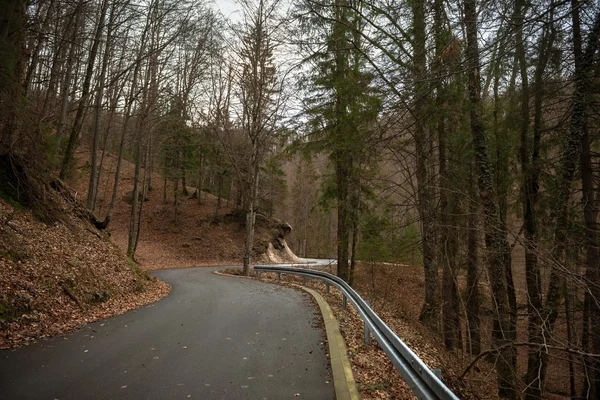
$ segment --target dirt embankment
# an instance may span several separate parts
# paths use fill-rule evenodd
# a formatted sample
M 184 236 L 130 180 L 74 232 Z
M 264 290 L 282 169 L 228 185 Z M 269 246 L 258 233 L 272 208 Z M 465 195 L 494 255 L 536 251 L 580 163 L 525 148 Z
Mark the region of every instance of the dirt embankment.
M 60 220 L 50 224 L 41 223 L 29 209 L 24 209 L 0 199 L 0 293 L 0 348 L 13 347 L 29 343 L 36 338 L 50 336 L 78 329 L 87 322 L 124 312 L 159 299 L 171 290 L 167 284 L 154 278 L 128 261 L 121 251 L 87 220 L 74 216 L 68 204 L 63 202 L 65 209 Z

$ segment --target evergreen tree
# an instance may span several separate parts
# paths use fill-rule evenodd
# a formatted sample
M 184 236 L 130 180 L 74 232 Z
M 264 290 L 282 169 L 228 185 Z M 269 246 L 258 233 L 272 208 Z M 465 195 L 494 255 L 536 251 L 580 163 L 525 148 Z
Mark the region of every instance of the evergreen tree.
M 311 134 L 318 150 L 327 154 L 333 167 L 335 177 L 333 190 L 325 190 L 325 193 L 335 193 L 337 209 L 337 245 L 338 277 L 351 282 L 351 271 L 349 263 L 349 249 L 352 237 L 356 238 L 358 231 L 358 212 L 360 200 L 360 169 L 365 165 L 370 150 L 367 143 L 372 132 L 380 107 L 380 100 L 372 86 L 373 76 L 365 69 L 365 60 L 360 31 L 364 25 L 360 15 L 347 0 L 336 0 L 325 7 L 318 9 L 309 7 L 314 17 L 323 19 L 322 13 L 330 13 L 328 20 L 333 22 L 322 26 L 327 52 L 313 53 L 309 59 L 314 63 L 310 78 L 311 86 L 311 96 L 307 102 L 306 112 L 310 119 Z

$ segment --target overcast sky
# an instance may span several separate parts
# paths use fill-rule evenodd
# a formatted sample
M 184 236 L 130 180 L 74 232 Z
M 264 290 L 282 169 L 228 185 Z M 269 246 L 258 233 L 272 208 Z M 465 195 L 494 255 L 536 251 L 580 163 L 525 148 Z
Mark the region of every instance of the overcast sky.
M 235 19 L 239 18 L 239 13 L 237 13 L 237 18 L 236 17 L 236 11 L 239 10 L 239 5 L 235 1 L 231 0 L 212 0 L 216 5 L 217 9 L 219 9 L 223 15 L 231 19 L 231 20 L 235 20 Z

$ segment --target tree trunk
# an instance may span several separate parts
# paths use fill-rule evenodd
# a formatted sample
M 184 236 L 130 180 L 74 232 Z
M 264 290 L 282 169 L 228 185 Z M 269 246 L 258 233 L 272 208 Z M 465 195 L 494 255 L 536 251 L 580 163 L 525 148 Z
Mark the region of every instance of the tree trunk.
M 110 105 L 110 111 L 108 120 L 104 135 L 102 150 L 102 154 L 98 170 L 98 179 L 96 185 L 96 191 L 98 191 L 100 186 L 100 181 L 102 174 L 102 169 L 108 145 L 108 139 L 110 134 L 110 130 L 115 113 L 116 108 L 120 97 L 121 89 L 115 90 L 115 92 L 112 97 Z M 92 212 L 95 212 L 96 207 L 97 195 L 95 196 L 92 207 Z M 105 193 L 103 197 L 104 202 L 106 198 L 106 192 L 108 188 L 108 177 L 105 189 Z
M 204 175 L 204 165 L 203 146 L 200 146 L 199 153 L 199 162 L 198 173 L 197 194 L 197 202 L 199 205 L 202 204 L 202 194 Z
M 103 0 L 101 8 L 100 15 L 88 61 L 86 73 L 81 91 L 81 95 L 75 118 L 69 139 L 59 175 L 59 179 L 65 179 L 71 165 L 74 152 L 78 143 L 81 130 L 83 123 L 84 112 L 87 106 L 88 99 L 90 92 L 90 85 L 94 70 L 95 60 L 101 40 L 102 32 L 104 28 L 104 22 L 108 7 L 108 0 Z
M 42 49 L 43 44 L 45 40 L 44 35 L 47 31 L 49 21 L 54 8 L 55 0 L 50 0 L 42 23 L 38 28 L 38 35 L 36 39 L 36 44 L 31 56 L 23 84 L 24 95 L 27 96 L 32 77 L 38 63 L 40 53 Z M 40 12 L 42 3 L 38 3 L 38 12 Z
M 189 192 L 187 188 L 186 173 L 186 171 L 184 167 L 182 165 L 181 170 L 181 176 L 182 188 L 182 192 L 185 196 L 189 196 Z
M 62 31 L 63 35 L 60 40 L 53 49 L 54 54 L 51 65 L 52 65 L 47 89 L 41 112 L 42 119 L 46 114 L 49 108 L 53 108 L 56 95 L 57 95 L 56 88 L 57 79 L 59 79 L 60 73 L 66 61 L 66 52 L 69 47 L 68 44 L 70 41 L 69 34 L 72 30 L 73 24 L 76 18 L 76 12 L 73 12 L 68 19 L 66 24 L 61 25 L 57 19 L 55 32 Z
M 481 351 L 480 326 L 479 276 L 479 265 L 478 242 L 479 231 L 478 220 L 479 210 L 478 203 L 476 199 L 477 193 L 477 189 L 474 183 L 473 166 L 471 165 L 469 169 L 469 203 L 468 240 L 467 279 L 467 290 L 466 309 L 468 324 L 468 350 L 471 355 L 478 355 Z
M 3 120 L 3 127 L 0 137 L 0 153 L 11 151 L 17 135 L 19 126 L 18 115 L 23 97 L 22 87 L 21 83 L 25 65 L 25 28 L 27 20 L 26 6 L 30 3 L 22 0 L 4 2 L 0 8 L 0 45 L 4 56 L 0 60 L 0 110 Z
M 69 90 L 72 78 L 72 72 L 74 69 L 75 57 L 75 53 L 78 43 L 78 36 L 81 14 L 82 2 L 80 1 L 76 7 L 75 12 L 75 20 L 71 37 L 68 56 L 67 57 L 66 71 L 64 79 L 61 85 L 60 92 L 62 97 L 61 102 L 59 119 L 57 127 L 56 140 L 56 154 L 60 154 L 63 131 L 66 123 L 67 110 L 69 101 Z
M 165 169 L 163 183 L 163 204 L 167 204 L 168 203 L 167 194 L 167 181 L 168 183 L 166 176 L 166 166 Z
M 598 50 L 600 35 L 600 12 L 597 12 L 595 25 L 589 36 L 585 55 L 582 53 L 578 1 L 573 0 L 573 6 L 574 43 L 576 66 L 576 87 L 571 128 L 574 134 L 581 134 L 581 153 L 580 157 L 582 181 L 582 200 L 584 209 L 586 260 L 586 278 L 590 295 L 589 312 L 591 326 L 596 328 L 590 331 L 591 345 L 591 353 L 600 354 L 600 306 L 599 300 L 600 296 L 600 240 L 597 222 L 597 208 L 594 183 L 591 142 L 587 119 L 587 95 L 592 84 L 591 75 L 594 68 L 594 56 Z M 590 398 L 598 398 L 600 394 L 600 359 L 591 357 L 588 364 L 591 372 L 590 387 Z M 581 98 L 577 96 L 578 89 L 582 91 Z
M 475 0 L 464 0 L 464 20 L 467 37 L 467 44 L 466 57 L 470 61 L 469 70 L 469 91 L 471 128 L 478 179 L 479 193 L 483 206 L 485 239 L 488 256 L 488 274 L 494 308 L 492 345 L 498 352 L 496 367 L 498 375 L 498 386 L 499 396 L 511 399 L 516 399 L 516 375 L 512 364 L 513 352 L 511 348 L 511 317 L 507 293 L 506 270 L 506 255 L 510 250 L 505 236 L 502 235 L 502 226 L 498 209 L 495 199 L 492 181 L 492 174 L 485 137 L 485 127 L 483 121 L 483 105 L 481 101 L 481 93 L 479 51 L 477 37 L 477 13 Z
M 180 180 L 178 175 L 180 162 L 180 155 L 178 150 L 176 150 L 176 156 L 174 170 L 175 175 L 173 181 L 174 185 L 173 189 L 174 201 L 174 223 L 176 226 L 178 222 L 179 202 L 179 182 Z
M 565 301 L 565 315 L 566 319 L 567 341 L 567 347 L 570 349 L 574 348 L 577 344 L 574 339 L 573 330 L 574 325 L 572 307 L 573 302 L 576 300 L 576 295 L 571 294 L 570 290 L 576 288 L 570 288 L 568 282 L 565 281 L 564 285 Z M 577 397 L 576 384 L 576 376 L 573 355 L 570 351 L 568 354 L 569 380 L 570 395 L 571 399 L 575 399 Z
M 594 25 L 588 36 L 588 41 L 584 54 L 582 50 L 577 3 L 574 0 L 572 9 L 575 56 L 575 82 L 570 130 L 562 154 L 562 162 L 555 209 L 557 214 L 554 232 L 554 246 L 552 252 L 552 261 L 557 264 L 551 270 L 548 293 L 542 314 L 544 337 L 551 336 L 557 316 L 561 293 L 561 281 L 560 266 L 564 265 L 569 220 L 571 189 L 577 165 L 577 160 L 581 158 L 585 165 L 586 152 L 590 151 L 581 147 L 590 145 L 587 135 L 587 98 L 589 90 L 592 85 L 590 76 L 594 65 L 594 57 L 598 49 L 598 40 L 600 36 L 600 12 L 596 13 Z M 587 268 L 592 278 L 600 269 L 600 254 L 598 248 L 598 241 L 592 183 L 588 180 L 591 176 L 586 177 L 586 170 L 590 167 L 582 164 L 582 185 L 587 257 Z M 533 359 L 539 367 L 541 382 L 545 380 L 548 361 L 548 352 L 542 345 Z M 600 365 L 592 366 L 592 399 L 596 394 L 595 380 L 600 377 L 594 369 Z M 597 343 L 599 349 L 594 349 L 594 338 L 600 340 L 600 330 L 596 329 L 591 332 L 593 350 L 600 350 L 600 342 Z M 600 321 L 593 318 L 595 305 L 591 304 L 592 326 Z M 600 293 L 593 293 L 599 286 L 591 284 L 592 296 Z
M 539 374 L 539 366 L 537 362 L 537 353 L 546 339 L 542 333 L 542 321 L 540 312 L 543 307 L 541 278 L 538 260 L 537 220 L 535 206 L 537 202 L 539 190 L 540 156 L 540 146 L 542 126 L 543 79 L 549 53 L 553 44 L 554 29 L 546 27 L 540 40 L 538 60 L 535 73 L 534 90 L 534 107 L 533 148 L 530 162 L 529 157 L 529 90 L 527 79 L 527 65 L 523 40 L 522 28 L 525 5 L 524 1 L 518 1 L 515 16 L 515 23 L 518 27 L 516 36 L 517 46 L 517 55 L 520 67 L 522 84 L 521 125 L 521 145 L 520 154 L 523 179 L 523 201 L 525 248 L 525 259 L 526 279 L 528 298 L 528 340 L 532 345 L 528 350 L 528 367 L 525 379 L 527 385 L 525 391 L 525 398 L 532 400 L 540 398 L 543 392 L 544 383 Z M 552 10 L 548 19 L 552 20 Z
M 434 329 L 438 329 L 440 312 L 438 273 L 438 266 L 436 262 L 436 241 L 435 212 L 433 204 L 435 200 L 430 180 L 431 176 L 430 169 L 433 162 L 433 138 L 425 128 L 427 113 L 427 99 L 426 70 L 427 66 L 426 53 L 426 37 L 425 4 L 424 0 L 411 0 L 410 4 L 412 12 L 414 36 L 413 42 L 413 66 L 412 77 L 414 84 L 414 135 L 416 155 L 417 207 L 420 218 L 421 228 L 423 261 L 425 281 L 425 300 L 420 315 L 420 320 Z
M 456 258 L 457 249 L 456 228 L 451 227 L 455 225 L 449 208 L 457 206 L 456 196 L 452 196 L 450 182 L 451 178 L 447 148 L 448 144 L 446 125 L 446 106 L 447 88 L 444 79 L 445 72 L 440 62 L 435 62 L 433 67 L 436 77 L 437 90 L 436 101 L 437 117 L 436 126 L 438 141 L 439 178 L 440 195 L 439 208 L 439 236 L 438 249 L 439 253 L 438 262 L 443 271 L 442 286 L 442 300 L 441 304 L 442 318 L 442 331 L 445 345 L 447 349 L 452 350 L 459 346 L 460 328 L 458 293 L 456 282 Z M 442 55 L 446 45 L 444 18 L 444 5 L 442 0 L 435 0 L 434 5 L 435 50 L 437 58 Z
M 248 193 L 246 212 L 246 235 L 245 250 L 243 258 L 243 274 L 248 275 L 254 241 L 255 226 L 256 218 L 256 209 L 257 203 L 260 165 L 259 162 L 259 150 L 257 141 L 253 141 L 252 153 L 250 167 L 251 172 L 250 177 L 250 189 Z
M 218 196 L 217 203 L 217 213 L 220 208 L 221 208 L 222 198 L 224 175 L 222 172 L 219 172 L 218 177 L 217 198 Z
M 337 186 L 337 205 L 338 209 L 337 230 L 337 276 L 347 282 L 349 279 L 349 233 L 351 226 L 351 219 L 349 207 L 349 176 L 351 172 L 348 163 L 348 154 L 339 154 L 337 158 L 336 174 Z
M 99 179 L 98 174 L 98 152 L 100 137 L 100 121 L 106 74 L 108 67 L 108 62 L 111 55 L 111 49 L 112 31 L 114 19 L 114 14 L 115 4 L 111 8 L 110 16 L 108 26 L 103 59 L 101 69 L 100 76 L 97 83 L 97 90 L 94 108 L 95 108 L 91 154 L 90 164 L 91 168 L 88 186 L 88 192 L 86 205 L 89 210 L 93 212 L 93 207 L 98 190 L 97 183 Z
M 144 169 L 143 184 L 141 192 L 141 197 L 138 214 L 137 221 L 137 226 L 134 243 L 133 250 L 133 255 L 135 255 L 139 241 L 141 229 L 141 224 L 143 212 L 143 207 L 146 200 L 147 192 L 148 191 L 150 174 L 149 171 L 150 149 L 151 148 L 150 143 L 146 143 L 146 150 L 144 158 Z
M 348 142 L 348 112 L 349 102 L 348 95 L 337 88 L 335 92 L 334 109 L 334 124 L 331 139 L 333 149 L 331 156 L 336 176 L 337 226 L 337 276 L 348 283 L 349 277 L 349 253 L 351 221 L 351 216 L 349 200 L 350 184 L 352 177 L 352 159 L 348 148 L 343 144 Z M 349 72 L 349 52 L 352 46 L 348 42 L 347 36 L 349 27 L 349 23 L 347 19 L 347 0 L 334 0 L 334 19 L 331 36 L 331 45 L 334 50 L 334 75 L 340 82 L 347 81 Z
M 134 177 L 134 183 L 132 203 L 130 218 L 127 254 L 133 261 L 135 253 L 135 246 L 138 218 L 138 211 L 140 199 L 140 177 L 142 157 L 141 132 L 138 131 L 136 141 L 135 153 L 136 159 Z
M 356 254 L 359 234 L 360 212 L 360 182 L 355 181 L 351 190 L 352 192 L 350 202 L 351 200 L 351 210 L 352 214 L 351 221 L 352 232 L 351 249 L 351 254 L 349 270 L 348 283 L 351 287 L 353 284 L 357 265 Z M 305 216 L 305 222 L 308 218 L 308 215 Z
M 578 118 L 576 130 L 581 130 L 581 153 L 580 157 L 582 182 L 582 199 L 584 212 L 586 259 L 586 278 L 591 296 L 595 301 L 589 302 L 590 309 L 589 311 L 591 326 L 600 327 L 600 306 L 597 301 L 600 297 L 600 239 L 598 231 L 597 218 L 598 211 L 596 201 L 593 171 L 591 141 L 587 120 L 587 106 L 586 93 L 584 93 L 580 112 L 576 104 L 574 107 L 573 118 Z M 583 90 L 588 90 L 591 83 L 589 76 L 593 67 L 592 60 L 587 57 L 592 57 L 598 46 L 598 31 L 596 26 L 594 31 L 590 34 L 586 59 L 581 60 L 581 39 L 575 39 L 580 43 L 575 45 L 575 56 L 580 68 L 586 68 L 581 72 L 584 85 Z M 600 394 L 600 360 L 596 358 L 591 358 L 590 368 L 591 372 L 590 389 L 591 398 L 598 398 Z M 597 328 L 591 330 L 591 353 L 600 354 L 600 334 Z M 578 27 L 573 31 L 580 35 L 579 21 L 573 23 Z M 574 14 L 578 14 L 578 10 L 574 10 Z M 600 12 L 597 17 L 600 22 Z
M 584 294 L 584 299 L 582 321 L 581 346 L 582 349 L 585 353 L 590 354 L 590 339 L 591 335 L 590 318 L 590 304 L 592 300 L 589 291 L 586 290 Z M 580 398 L 593 398 L 589 396 L 593 371 L 592 369 L 593 365 L 593 358 L 585 354 L 583 357 L 583 381 Z
M 137 53 L 131 84 L 126 101 L 123 124 L 121 130 L 119 150 L 117 160 L 117 164 L 110 206 L 106 217 L 109 222 L 112 219 L 117 198 L 120 181 L 120 175 L 122 163 L 125 141 L 126 136 L 131 115 L 131 109 L 136 97 L 136 93 L 143 52 L 145 51 L 148 26 L 146 24 Z

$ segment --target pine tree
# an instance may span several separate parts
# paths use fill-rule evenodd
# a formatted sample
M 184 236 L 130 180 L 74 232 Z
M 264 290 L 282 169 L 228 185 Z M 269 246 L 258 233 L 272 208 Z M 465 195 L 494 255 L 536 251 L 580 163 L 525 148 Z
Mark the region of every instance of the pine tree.
M 311 128 L 314 142 L 318 143 L 317 149 L 327 154 L 334 170 L 335 179 L 332 188 L 324 193 L 335 193 L 337 209 L 337 246 L 338 276 L 347 281 L 351 281 L 351 269 L 349 263 L 349 251 L 351 236 L 356 238 L 358 225 L 358 205 L 360 201 L 360 167 L 366 162 L 368 150 L 367 142 L 380 108 L 380 101 L 371 84 L 373 77 L 365 69 L 364 49 L 362 45 L 360 30 L 364 27 L 359 13 L 345 0 L 336 0 L 324 10 L 311 9 L 316 19 L 322 18 L 321 12 L 330 12 L 330 24 L 320 25 L 325 32 L 326 52 L 313 54 L 311 59 L 314 63 L 311 78 L 311 94 L 306 112 L 311 119 Z

